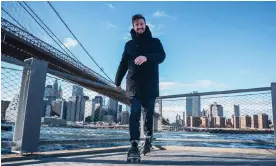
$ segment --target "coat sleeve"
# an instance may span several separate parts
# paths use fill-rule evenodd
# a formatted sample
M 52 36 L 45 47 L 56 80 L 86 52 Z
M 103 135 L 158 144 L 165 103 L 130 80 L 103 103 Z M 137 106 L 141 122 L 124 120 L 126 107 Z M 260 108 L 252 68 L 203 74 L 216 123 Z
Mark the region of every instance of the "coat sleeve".
M 126 73 L 128 69 L 128 57 L 126 49 L 126 47 L 127 43 L 124 48 L 124 50 L 119 66 L 117 70 L 116 76 L 115 78 L 115 82 L 116 86 L 120 86 L 121 84 L 121 82 Z
M 166 56 L 166 54 L 164 50 L 163 46 L 160 40 L 158 39 L 156 39 L 156 42 L 154 46 L 155 48 L 154 53 L 150 54 L 146 54 L 145 56 L 147 57 L 148 62 L 152 62 L 160 64 L 161 63 L 165 60 Z

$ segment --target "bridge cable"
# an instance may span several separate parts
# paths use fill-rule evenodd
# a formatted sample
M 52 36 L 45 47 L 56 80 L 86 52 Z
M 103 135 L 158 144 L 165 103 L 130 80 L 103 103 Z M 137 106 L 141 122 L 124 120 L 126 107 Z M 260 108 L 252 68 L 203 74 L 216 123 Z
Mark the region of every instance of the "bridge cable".
M 27 3 L 23 1 L 23 2 L 28 8 L 39 20 L 49 31 L 59 42 L 59 43 L 63 45 L 63 44 L 59 39 L 51 30 L 40 18 L 31 8 Z M 64 48 L 75 58 L 76 58 L 77 61 L 81 63 L 79 59 L 66 47 Z
M 11 3 L 7 4 L 8 2 L 5 3 L 6 5 L 3 4 L 2 6 L 6 6 L 6 12 L 9 11 L 9 14 L 8 14 L 19 26 L 23 30 L 29 33 L 30 33 L 30 35 L 35 37 L 38 36 L 38 37 L 41 41 L 41 35 L 45 33 L 44 32 L 39 25 L 35 24 L 35 25 L 39 27 L 34 27 L 35 26 L 30 23 L 28 24 L 29 23 L 24 24 L 24 21 L 29 19 L 23 17 L 31 16 L 30 15 L 30 14 L 25 11 L 27 10 L 22 9 L 22 7 L 18 2 L 17 4 L 15 0 L 14 2 L 9 2 Z M 9 7 L 9 4 L 13 6 L 14 7 Z M 22 21 L 21 22 L 21 23 L 18 22 Z M 16 10 L 18 9 L 19 11 Z M 25 14 L 27 13 L 27 15 Z M 33 29 L 35 28 L 35 30 Z M 24 13 L 21 13 L 22 12 Z M 12 16 L 13 15 L 15 16 Z M 3 16 L 2 17 L 3 19 Z M 28 30 L 29 29 L 31 30 Z
M 70 29 L 66 23 L 64 21 L 59 14 L 52 5 L 49 1 L 47 1 L 50 6 L 59 18 L 70 32 L 74 38 L 75 38 L 86 53 L 90 58 L 97 66 L 104 74 L 111 82 L 111 83 L 115 84 L 112 80 L 104 71 L 93 58 L 84 47 L 74 34 Z
M 24 30 L 27 31 L 25 27 L 24 27 L 12 16 L 2 7 L 1 6 L 1 10 L 2 10 L 14 21 Z
M 50 37 L 53 41 L 55 41 L 56 44 L 66 53 L 67 53 L 61 45 L 55 40 L 43 26 L 38 22 L 36 18 L 34 18 L 34 16 L 27 10 L 29 9 L 26 9 L 24 5 L 20 4 L 22 3 L 18 1 L 18 2 L 23 8 L 27 13 L 28 11 L 28 13 L 36 22 Z M 32 12 L 39 20 L 52 34 L 56 37 L 58 41 L 62 43 L 53 33 L 43 22 L 34 12 L 25 2 L 23 2 Z M 73 55 L 75 59 L 76 57 L 75 61 L 76 60 L 80 62 L 77 57 L 72 54 L 72 57 Z
M 11 19 L 15 21 L 21 28 L 27 32 L 29 31 L 22 25 L 20 25 L 22 24 L 18 22 L 17 19 L 16 19 L 12 16 L 10 16 L 12 15 L 8 12 L 3 8 L 2 8 L 5 13 L 7 13 L 8 16 L 12 18 Z M 100 78 L 106 81 L 110 82 L 110 81 L 103 77 L 99 74 L 96 72 L 92 71 L 94 75 L 95 74 L 99 76 L 99 78 Z M 42 28 L 43 28 L 39 23 L 37 24 Z M 29 12 L 28 14 L 31 16 L 32 16 Z M 46 33 L 48 32 L 44 29 L 44 30 Z M 25 7 L 24 9 L 28 12 Z M 36 20 L 33 18 L 36 22 L 38 20 Z M 35 35 L 31 34 L 29 34 L 33 36 Z M 56 42 L 53 38 L 52 39 Z M 49 34 L 48 35 L 51 37 Z

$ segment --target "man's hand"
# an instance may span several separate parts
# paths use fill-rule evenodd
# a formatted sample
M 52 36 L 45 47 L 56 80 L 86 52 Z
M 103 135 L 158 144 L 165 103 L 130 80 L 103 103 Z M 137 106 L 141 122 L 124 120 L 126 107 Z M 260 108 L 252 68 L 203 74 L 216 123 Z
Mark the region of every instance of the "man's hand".
M 121 86 L 116 86 L 117 90 L 120 91 L 121 91 Z
M 143 56 L 140 56 L 136 58 L 134 62 L 135 62 L 136 65 L 141 65 L 145 62 L 147 61 L 147 57 Z

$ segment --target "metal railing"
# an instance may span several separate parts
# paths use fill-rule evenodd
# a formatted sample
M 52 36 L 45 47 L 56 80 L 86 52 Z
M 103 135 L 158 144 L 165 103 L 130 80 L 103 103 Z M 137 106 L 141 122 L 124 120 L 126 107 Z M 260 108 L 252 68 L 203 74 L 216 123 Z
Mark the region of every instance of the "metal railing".
M 276 84 L 272 82 L 271 87 L 267 87 L 243 89 L 197 93 L 197 92 L 185 94 L 162 96 L 158 98 L 162 110 L 163 126 L 163 130 L 173 131 L 178 131 L 183 133 L 175 137 L 174 141 L 186 141 L 191 138 L 200 140 L 202 142 L 210 142 L 219 143 L 223 142 L 227 143 L 240 142 L 250 142 L 270 144 L 276 144 L 275 133 L 275 103 L 275 88 Z M 165 138 L 172 141 L 171 136 Z
M 65 73 L 60 72 L 48 69 L 43 61 L 32 59 L 25 62 L 21 62 L 15 59 L 2 56 L 2 61 L 12 64 L 17 66 L 9 67 L 2 67 L 2 93 L 3 119 L 7 120 L 2 126 L 7 130 L 12 130 L 2 132 L 2 138 L 1 142 L 4 147 L 12 148 L 12 152 L 29 153 L 27 152 L 58 150 L 63 149 L 74 149 L 91 147 L 124 145 L 128 144 L 129 139 L 128 126 L 128 119 L 129 113 L 124 111 L 121 115 L 116 115 L 107 107 L 103 108 L 100 103 L 103 98 L 97 98 L 99 95 L 91 90 L 91 85 L 109 93 L 115 92 L 115 90 L 95 82 Z M 230 147 L 251 147 L 270 148 L 275 145 L 275 122 L 276 118 L 275 95 L 276 84 L 272 82 L 270 87 L 198 93 L 164 96 L 159 97 L 156 102 L 154 121 L 154 144 L 165 145 L 215 146 Z M 40 77 L 36 74 L 39 73 Z

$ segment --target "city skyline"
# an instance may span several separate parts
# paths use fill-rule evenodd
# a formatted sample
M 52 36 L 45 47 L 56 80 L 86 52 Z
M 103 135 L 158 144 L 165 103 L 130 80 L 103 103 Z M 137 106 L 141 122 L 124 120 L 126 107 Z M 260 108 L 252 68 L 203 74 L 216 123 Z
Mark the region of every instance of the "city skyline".
M 186 127 L 207 128 L 221 128 L 248 129 L 269 129 L 270 127 L 270 123 L 274 124 L 273 123 L 272 120 L 267 117 L 269 116 L 265 113 L 258 113 L 260 114 L 249 115 L 245 115 L 238 117 L 234 116 L 234 115 L 230 118 L 219 116 L 187 116 L 186 118 L 184 115 L 182 120 L 181 116 L 177 114 L 175 122 L 174 122 L 170 124 L 174 124 L 177 128 L 179 126 Z
M 231 105 L 231 110 L 229 111 L 230 110 L 226 110 L 224 111 L 228 113 L 229 114 L 225 117 L 231 117 L 232 113 L 233 115 L 233 109 L 235 108 L 235 104 L 237 106 L 238 104 L 239 108 L 240 112 L 238 112 L 242 115 L 244 115 L 249 114 L 245 112 L 251 112 L 249 111 L 245 111 L 242 109 L 240 108 L 243 108 L 243 105 L 234 103 Z M 173 114 L 175 111 L 176 110 L 176 111 L 179 112 L 179 111 L 177 111 L 178 109 L 180 108 L 174 110 L 173 109 L 172 112 L 165 111 L 167 110 L 165 109 L 164 108 L 166 108 L 166 104 L 163 103 L 163 111 L 163 117 L 167 119 L 168 117 L 167 118 L 166 113 L 168 113 Z M 264 113 L 265 112 L 265 108 L 261 111 L 256 111 L 256 110 L 250 114 Z M 270 119 L 271 119 L 271 115 L 272 111 L 270 113 L 270 111 L 268 112 L 269 118 Z M 169 118 L 170 120 L 171 121 L 175 119 L 176 118 Z M 181 104 L 182 106 L 184 102 L 182 102 Z M 172 109 L 174 106 L 171 105 Z M 183 107 L 181 108 L 180 109 L 182 109 L 182 111 L 184 107 Z M 214 102 L 215 102 L 219 103 L 215 100 Z M 203 109 L 201 110 L 204 110 L 204 106 Z M 271 109 L 270 107 L 268 110 Z M 47 87 L 47 86 L 48 85 L 44 86 Z M 68 91 L 67 94 L 69 94 Z M 262 107 L 264 107 L 263 104 Z M 184 113 L 182 112 L 183 113 L 179 113 L 180 114 Z M 269 104 L 268 102 L 267 104 Z M 254 110 L 253 108 L 252 110 Z
M 209 96 L 204 96 L 200 97 L 200 105 L 201 111 L 208 108 L 210 103 L 217 102 L 223 105 L 224 112 L 228 118 L 232 115 L 233 106 L 234 104 L 239 105 L 240 109 L 240 114 L 253 113 L 255 114 L 260 112 L 262 113 L 267 112 L 271 120 L 272 115 L 271 100 L 271 95 L 269 91 L 267 92 L 257 92 L 237 94 L 221 95 L 216 95 L 208 97 Z M 169 118 L 171 122 L 175 120 L 176 113 L 182 114 L 185 109 L 185 104 L 186 98 L 173 99 L 173 101 L 169 101 L 163 100 L 162 108 L 163 112 L 163 117 Z M 48 84 L 53 86 L 57 78 L 58 82 L 58 86 L 62 88 L 62 98 L 67 100 L 71 97 L 73 88 L 73 84 L 65 80 L 50 76 L 52 77 L 47 77 L 45 88 Z M 99 94 L 83 87 L 83 94 L 87 96 L 91 99 L 95 96 L 99 95 Z M 4 88 L 2 92 L 5 101 L 10 101 L 12 100 L 5 97 L 8 93 L 10 98 L 15 97 L 14 91 L 6 91 Z M 104 100 L 105 96 L 101 95 L 103 98 L 105 104 L 108 104 L 108 100 Z M 122 110 L 129 110 L 124 104 Z M 19 93 L 19 85 L 18 87 L 17 93 Z M 4 80 L 2 83 L 7 81 Z M 122 104 L 121 102 L 117 104 Z

